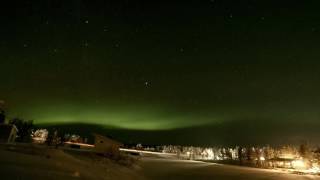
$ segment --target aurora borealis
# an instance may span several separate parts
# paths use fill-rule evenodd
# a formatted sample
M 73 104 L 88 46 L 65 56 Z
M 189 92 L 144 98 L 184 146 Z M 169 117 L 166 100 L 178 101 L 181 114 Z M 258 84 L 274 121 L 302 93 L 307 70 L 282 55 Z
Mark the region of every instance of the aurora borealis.
M 98 106 L 88 104 L 85 106 L 71 104 L 63 106 L 59 105 L 55 106 L 36 107 L 31 109 L 32 115 L 27 112 L 22 113 L 30 117 L 34 117 L 34 114 L 37 114 L 37 118 L 40 119 L 37 123 L 85 123 L 105 125 L 117 128 L 144 130 L 159 130 L 189 127 L 195 125 L 201 125 L 209 123 L 212 123 L 212 118 L 208 118 L 202 117 L 200 121 L 196 122 L 193 120 L 197 117 L 193 114 L 180 114 L 176 112 L 170 112 L 170 110 L 160 110 L 160 108 L 154 109 L 146 106 L 142 107 L 133 106 L 129 107 L 122 105 L 115 107 L 98 105 Z M 85 107 L 89 105 L 91 108 Z M 40 113 L 45 112 L 47 113 Z
M 138 1 L 54 1 L 46 0 L 42 1 L 9 2 L 3 7 L 0 46 L 0 98 L 6 102 L 6 108 L 9 118 L 18 117 L 33 119 L 36 124 L 51 123 L 86 123 L 109 126 L 120 129 L 139 130 L 172 130 L 184 128 L 207 127 L 228 123 L 243 124 L 252 123 L 248 130 L 255 132 L 263 131 L 263 126 L 268 126 L 269 122 L 287 124 L 290 131 L 290 123 L 319 125 L 320 112 L 317 108 L 320 104 L 319 67 L 320 16 L 316 7 L 320 3 L 263 1 L 247 0 L 239 2 L 234 0 L 196 1 L 184 2 Z M 207 133 L 210 137 L 210 129 L 206 129 Z

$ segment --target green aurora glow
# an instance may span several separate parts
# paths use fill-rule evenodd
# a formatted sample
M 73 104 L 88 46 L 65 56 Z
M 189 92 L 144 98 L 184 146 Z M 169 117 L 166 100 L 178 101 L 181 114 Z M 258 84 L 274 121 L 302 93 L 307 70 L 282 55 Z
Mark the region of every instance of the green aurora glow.
M 222 121 L 222 117 L 214 119 L 212 115 L 210 116 L 206 113 L 199 113 L 175 112 L 171 110 L 159 107 L 135 106 L 125 106 L 115 105 L 111 106 L 103 105 L 98 106 L 90 105 L 77 105 L 63 102 L 59 104 L 41 105 L 34 105 L 28 108 L 18 109 L 14 110 L 19 113 L 10 114 L 12 116 L 20 116 L 29 119 L 33 119 L 36 124 L 55 123 L 86 123 L 110 126 L 112 127 L 125 129 L 148 130 L 164 130 L 188 127 L 210 124 L 220 122 Z

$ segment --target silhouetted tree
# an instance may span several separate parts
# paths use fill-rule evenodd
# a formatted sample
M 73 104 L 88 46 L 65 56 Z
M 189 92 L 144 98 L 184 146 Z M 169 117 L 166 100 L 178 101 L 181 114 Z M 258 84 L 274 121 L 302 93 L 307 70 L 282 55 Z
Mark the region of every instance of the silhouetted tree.
M 5 116 L 6 118 L 5 114 L 5 111 L 1 109 L 0 110 L 0 124 L 3 124 L 5 121 Z
M 255 148 L 254 154 L 254 158 L 256 161 L 256 166 L 258 167 L 262 167 L 262 162 L 261 158 L 263 157 L 264 159 L 263 155 L 263 152 L 261 148 L 257 147 L 258 148 Z
M 58 148 L 59 145 L 61 145 L 61 137 L 59 137 L 58 132 L 58 130 L 55 130 L 53 136 L 52 142 L 55 147 Z
M 264 156 L 266 160 L 269 160 L 275 158 L 275 150 L 269 146 L 268 146 L 264 148 Z
M 228 148 L 226 151 L 226 155 L 227 159 L 233 159 L 232 150 L 233 149 Z
M 19 118 L 14 118 L 9 121 L 9 124 L 12 124 L 16 126 L 18 130 L 17 136 L 18 134 L 18 136 L 16 140 L 19 142 L 30 142 L 31 140 L 31 136 L 32 130 L 34 127 L 32 119 L 27 121 Z
M 5 117 L 6 119 L 5 113 L 5 109 L 4 111 L 5 107 L 5 102 L 2 100 L 0 100 L 0 124 L 6 123 L 5 122 Z
M 299 153 L 302 158 L 307 159 L 310 157 L 310 151 L 307 145 L 305 144 L 301 144 L 299 148 Z
M 220 151 L 221 154 L 223 159 L 225 160 L 227 156 L 226 155 L 226 149 L 224 148 L 223 147 Z
M 299 153 L 302 158 L 303 158 L 306 163 L 307 167 L 311 167 L 312 153 L 310 149 L 307 144 L 302 144 L 301 146 L 300 144 Z
M 320 158 L 320 146 L 319 148 L 318 146 L 314 152 L 314 158 L 318 160 L 319 162 Z
M 47 141 L 46 142 L 48 146 L 55 146 L 57 149 L 59 145 L 63 145 L 61 144 L 63 143 L 61 138 L 58 133 L 58 130 L 57 129 L 53 129 L 48 135 Z
M 53 134 L 51 133 L 49 133 L 45 143 L 49 146 L 51 146 L 53 142 Z
M 238 149 L 238 158 L 241 166 L 243 163 L 243 149 L 244 148 L 240 147 Z
M 246 159 L 249 161 L 251 161 L 253 156 L 254 156 L 254 148 L 252 147 L 250 148 L 248 148 L 246 152 Z

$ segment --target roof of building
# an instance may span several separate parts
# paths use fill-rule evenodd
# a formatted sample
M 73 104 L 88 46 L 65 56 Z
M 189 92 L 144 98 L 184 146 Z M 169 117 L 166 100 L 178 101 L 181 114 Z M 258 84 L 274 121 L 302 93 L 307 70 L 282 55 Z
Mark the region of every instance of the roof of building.
M 98 134 L 93 134 L 94 136 L 100 138 L 105 139 L 114 144 L 116 144 L 120 146 L 122 146 L 124 145 L 120 142 L 108 137 Z

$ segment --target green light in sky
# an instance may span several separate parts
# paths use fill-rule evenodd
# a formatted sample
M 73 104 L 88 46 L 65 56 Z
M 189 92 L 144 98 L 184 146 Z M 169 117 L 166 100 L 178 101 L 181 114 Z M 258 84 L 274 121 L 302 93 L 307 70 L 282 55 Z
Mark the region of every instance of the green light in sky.
M 111 126 L 118 128 L 144 130 L 162 130 L 189 127 L 208 124 L 218 122 L 217 119 L 213 119 L 212 117 L 208 117 L 195 113 L 192 114 L 187 112 L 177 112 L 163 108 L 152 108 L 145 106 L 101 106 L 79 105 L 73 105 L 69 103 L 64 105 L 54 104 L 43 106 L 32 106 L 19 112 L 24 119 L 34 119 L 35 124 L 44 123 L 84 123 L 97 124 Z

